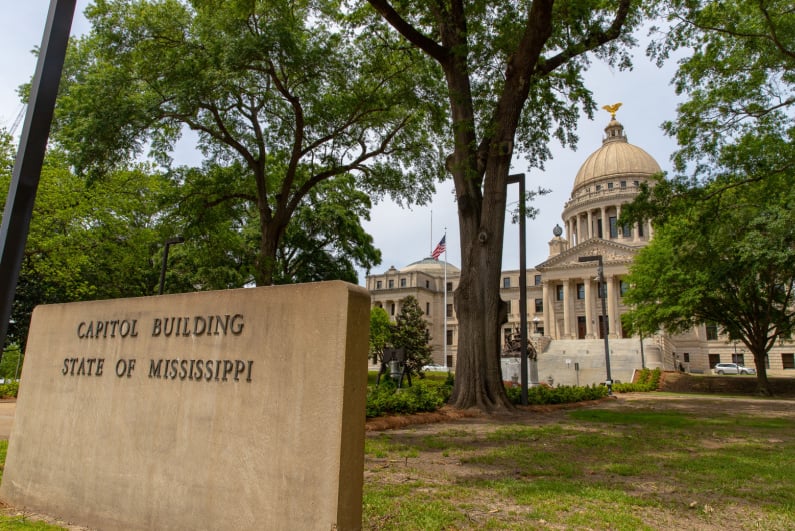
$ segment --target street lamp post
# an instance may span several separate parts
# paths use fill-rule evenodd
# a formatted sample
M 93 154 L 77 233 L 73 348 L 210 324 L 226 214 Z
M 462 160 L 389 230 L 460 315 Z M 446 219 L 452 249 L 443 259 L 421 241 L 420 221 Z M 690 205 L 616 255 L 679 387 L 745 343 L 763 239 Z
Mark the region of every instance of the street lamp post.
M 184 243 L 184 237 L 173 237 L 175 238 L 170 238 L 165 241 L 163 258 L 162 262 L 160 278 L 159 289 L 159 294 L 162 295 L 164 290 L 165 276 L 169 251 L 169 247 L 175 244 Z
M 526 278 L 527 274 L 526 259 L 526 221 L 525 198 L 525 173 L 509 175 L 505 185 L 519 183 L 519 200 L 520 260 L 519 294 L 520 314 L 520 355 L 521 365 L 520 369 L 521 387 L 521 405 L 528 405 L 528 352 L 527 293 Z
M 29 92 L 28 107 L 24 122 L 0 228 L 0 359 L 6 337 L 29 228 L 48 138 L 75 8 L 76 0 L 51 0 L 44 32 L 39 50 L 37 64 Z
M 590 262 L 594 261 L 598 262 L 597 271 L 599 285 L 598 288 L 598 294 L 601 295 L 601 328 L 604 340 L 604 344 L 606 371 L 606 385 L 608 389 L 608 395 L 612 395 L 612 381 L 609 350 L 606 304 L 606 288 L 604 293 L 601 292 L 604 282 L 603 259 L 601 255 L 594 255 L 592 256 L 585 256 L 579 257 L 579 262 Z

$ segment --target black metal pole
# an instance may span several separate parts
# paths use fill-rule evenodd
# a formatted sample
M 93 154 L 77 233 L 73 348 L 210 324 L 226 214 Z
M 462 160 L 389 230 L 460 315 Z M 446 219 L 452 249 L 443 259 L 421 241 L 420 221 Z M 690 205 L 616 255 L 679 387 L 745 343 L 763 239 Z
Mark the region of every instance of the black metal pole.
M 26 114 L 0 229 L 0 358 L 5 341 L 14 298 L 47 143 L 76 4 L 76 0 L 51 0 L 36 69 L 33 80 Z
M 588 262 L 597 261 L 597 277 L 598 285 L 597 292 L 601 299 L 601 312 L 602 316 L 600 328 L 602 332 L 604 340 L 605 359 L 606 369 L 606 385 L 608 389 L 608 394 L 612 396 L 612 381 L 609 352 L 607 317 L 606 303 L 607 291 L 604 281 L 603 259 L 601 254 L 591 256 L 580 256 L 578 262 Z M 605 286 L 604 292 L 602 292 L 602 286 Z
M 604 291 L 601 298 L 602 324 L 604 343 L 606 370 L 606 383 L 608 390 L 608 395 L 612 395 L 612 381 L 610 360 L 609 351 L 608 334 L 609 330 L 606 306 L 607 290 L 604 279 L 602 255 L 598 255 L 598 273 L 600 285 L 599 288 L 600 291 L 604 285 Z
M 641 357 L 642 369 L 645 369 L 645 357 L 644 352 L 643 335 L 644 334 L 640 333 L 640 351 Z
M 508 176 L 508 184 L 519 183 L 519 205 L 520 255 L 519 299 L 520 313 L 520 355 L 521 365 L 520 369 L 521 389 L 521 405 L 528 405 L 528 333 L 527 310 L 527 280 L 526 251 L 526 216 L 525 193 L 525 173 Z
M 162 295 L 164 290 L 165 278 L 169 249 L 172 244 L 178 244 L 184 242 L 184 238 L 180 237 L 176 237 L 165 240 L 165 242 L 160 277 L 159 289 L 158 294 Z

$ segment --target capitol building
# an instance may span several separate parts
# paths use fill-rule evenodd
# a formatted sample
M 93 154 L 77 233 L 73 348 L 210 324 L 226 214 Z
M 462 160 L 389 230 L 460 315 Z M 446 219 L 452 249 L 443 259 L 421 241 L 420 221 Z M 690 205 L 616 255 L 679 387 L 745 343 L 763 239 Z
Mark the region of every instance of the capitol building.
M 538 381 L 558 385 L 587 385 L 606 381 L 606 361 L 603 330 L 607 329 L 611 374 L 614 381 L 630 381 L 635 370 L 644 367 L 706 374 L 718 362 L 734 362 L 754 367 L 753 357 L 740 342 L 730 342 L 715 325 L 701 326 L 681 335 L 669 335 L 662 331 L 650 337 L 632 336 L 621 327 L 621 316 L 630 309 L 622 299 L 628 288 L 625 278 L 637 252 L 654 237 L 654 229 L 648 222 L 619 226 L 622 206 L 634 201 L 642 183 L 652 183 L 655 175 L 661 172 L 659 164 L 643 149 L 630 143 L 623 126 L 612 115 L 599 148 L 587 157 L 574 178 L 570 197 L 563 206 L 560 223 L 552 231 L 547 260 L 527 270 L 527 310 L 529 344 L 537 353 L 537 367 L 531 367 L 531 380 L 537 373 Z M 383 273 L 367 276 L 366 283 L 373 306 L 381 306 L 393 319 L 399 313 L 401 301 L 410 295 L 416 297 L 428 321 L 435 363 L 455 369 L 459 329 L 454 309 L 454 294 L 461 271 L 450 263 L 427 258 L 397 269 L 393 266 Z M 503 379 L 517 381 L 520 369 L 514 340 L 519 330 L 519 270 L 502 272 L 501 296 L 509 305 L 508 322 L 504 324 Z M 795 369 L 794 346 L 790 341 L 774 346 L 768 356 L 767 369 Z M 602 256 L 604 284 L 599 285 L 596 256 Z

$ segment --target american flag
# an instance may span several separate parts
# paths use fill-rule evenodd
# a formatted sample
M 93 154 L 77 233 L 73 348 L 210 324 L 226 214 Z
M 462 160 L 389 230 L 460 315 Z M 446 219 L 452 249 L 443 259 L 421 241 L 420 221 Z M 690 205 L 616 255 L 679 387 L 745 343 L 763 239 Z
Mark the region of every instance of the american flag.
M 438 260 L 440 255 L 445 252 L 446 248 L 446 234 L 440 241 L 439 243 L 433 251 L 431 256 L 434 260 Z

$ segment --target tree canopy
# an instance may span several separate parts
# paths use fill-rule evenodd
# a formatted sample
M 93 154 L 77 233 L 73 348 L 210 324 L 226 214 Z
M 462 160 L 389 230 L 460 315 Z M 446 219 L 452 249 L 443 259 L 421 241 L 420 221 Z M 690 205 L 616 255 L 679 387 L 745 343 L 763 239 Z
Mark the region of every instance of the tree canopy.
M 371 308 L 370 319 L 369 346 L 369 353 L 374 364 L 382 361 L 384 349 L 392 343 L 393 326 L 387 312 L 381 307 L 376 306 Z
M 166 177 L 143 166 L 114 171 L 108 174 L 102 186 L 92 186 L 71 172 L 63 154 L 56 151 L 50 151 L 43 167 L 20 274 L 12 315 L 13 322 L 9 328 L 8 343 L 15 342 L 24 348 L 30 315 L 37 304 L 150 295 L 156 293 L 163 242 L 173 231 L 162 213 L 162 200 L 170 185 Z M 9 188 L 11 166 L 4 161 L 0 176 L 0 188 Z M 3 147 L 11 140 L 4 139 Z M 2 196 L 0 208 L 4 208 Z
M 625 302 L 638 306 L 626 316 L 638 328 L 648 332 L 663 328 L 670 332 L 682 332 L 696 325 L 712 323 L 720 326 L 730 339 L 742 341 L 753 354 L 761 393 L 770 394 L 766 373 L 766 354 L 778 339 L 791 339 L 795 318 L 795 218 L 795 173 L 784 176 L 774 176 L 740 187 L 726 188 L 722 182 L 704 186 L 698 199 L 688 203 L 687 209 L 680 203 L 680 211 L 657 229 L 654 239 L 637 256 L 627 279 L 632 287 L 625 295 Z
M 427 201 L 441 166 L 433 148 L 434 114 L 427 111 L 428 83 L 417 82 L 428 76 L 420 54 L 395 46 L 387 32 L 358 32 L 329 4 L 320 0 L 287 1 L 151 0 L 99 0 L 85 11 L 92 31 L 77 42 L 69 56 L 56 118 L 55 137 L 79 172 L 96 178 L 149 150 L 155 160 L 164 164 L 185 127 L 198 133 L 198 146 L 217 175 L 223 175 L 229 188 L 204 206 L 208 208 L 230 204 L 242 205 L 258 223 L 251 228 L 258 237 L 254 273 L 257 284 L 273 284 L 278 250 L 290 221 L 320 183 L 355 176 L 357 188 L 377 199 L 388 193 L 402 201 Z
M 455 293 L 456 313 L 460 330 L 452 404 L 462 408 L 477 407 L 487 411 L 511 408 L 503 385 L 500 364 L 500 325 L 507 313 L 499 292 L 506 200 L 506 187 L 515 151 L 521 151 L 530 166 L 541 168 L 550 155 L 549 143 L 553 138 L 568 146 L 576 140 L 575 127 L 580 111 L 592 116 L 596 106 L 581 76 L 593 57 L 622 68 L 629 65 L 627 46 L 634 42 L 630 32 L 644 19 L 643 2 L 633 0 L 561 2 L 538 0 L 531 2 L 445 0 L 415 3 L 384 0 L 367 0 L 377 12 L 402 38 L 437 63 L 448 106 L 448 145 L 453 148 L 445 163 L 453 178 L 458 208 L 461 249 L 461 278 Z
M 404 349 L 406 357 L 405 365 L 407 370 L 423 378 L 424 374 L 422 367 L 432 363 L 431 349 L 429 343 L 430 339 L 427 322 L 416 298 L 411 295 L 401 301 L 401 307 L 396 319 L 391 339 L 392 347 Z
M 680 60 L 674 83 L 678 94 L 687 96 L 687 100 L 679 106 L 677 118 L 664 124 L 665 130 L 676 138 L 681 148 L 674 159 L 678 170 L 697 178 L 713 178 L 748 153 L 746 148 L 763 145 L 778 154 L 777 161 L 768 171 L 790 171 L 795 162 L 795 11 L 788 0 L 753 1 L 749 0 L 676 0 L 660 4 L 661 14 L 667 17 L 669 24 L 662 39 L 654 41 L 649 51 L 660 61 L 665 61 L 678 50 L 686 50 L 687 56 Z

